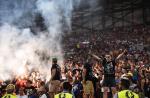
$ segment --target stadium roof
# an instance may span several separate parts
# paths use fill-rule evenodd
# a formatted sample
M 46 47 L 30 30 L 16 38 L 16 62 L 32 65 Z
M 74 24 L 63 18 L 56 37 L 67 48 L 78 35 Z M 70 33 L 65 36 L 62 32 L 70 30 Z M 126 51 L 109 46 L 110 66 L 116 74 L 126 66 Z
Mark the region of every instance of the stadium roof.
M 100 30 L 111 28 L 109 29 L 116 27 L 128 26 L 140 24 L 145 24 L 143 25 L 149 24 L 150 19 L 148 18 L 150 9 L 150 4 L 148 0 L 87 0 L 81 0 L 81 2 L 78 8 L 75 9 L 73 15 L 73 22 L 72 20 L 73 31 L 94 31 L 102 31 Z M 94 2 L 91 2 L 92 1 Z M 148 9 L 148 12 L 147 10 Z

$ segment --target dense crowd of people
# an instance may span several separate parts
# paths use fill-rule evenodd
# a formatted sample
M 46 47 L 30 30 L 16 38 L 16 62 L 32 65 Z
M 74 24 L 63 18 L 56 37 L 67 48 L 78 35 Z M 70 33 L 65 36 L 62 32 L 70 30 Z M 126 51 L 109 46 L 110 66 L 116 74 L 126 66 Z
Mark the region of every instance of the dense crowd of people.
M 28 75 L 23 77 L 15 78 L 11 80 L 3 81 L 0 82 L 0 97 L 9 98 L 5 96 L 8 92 L 19 98 L 79 98 L 113 98 L 111 97 L 118 98 L 149 98 L 150 96 L 150 36 L 150 27 L 137 26 L 133 29 L 126 28 L 122 30 L 122 28 L 116 28 L 111 31 L 107 31 L 99 33 L 72 33 L 65 36 L 63 42 L 64 56 L 65 60 L 63 65 L 58 65 L 56 57 L 53 59 L 53 63 L 51 69 L 51 79 L 47 82 L 41 79 L 40 78 L 40 74 L 37 70 L 32 72 Z M 120 97 L 122 92 L 118 93 L 124 89 L 127 89 L 132 92 L 128 97 Z M 135 97 L 138 95 L 140 97 Z

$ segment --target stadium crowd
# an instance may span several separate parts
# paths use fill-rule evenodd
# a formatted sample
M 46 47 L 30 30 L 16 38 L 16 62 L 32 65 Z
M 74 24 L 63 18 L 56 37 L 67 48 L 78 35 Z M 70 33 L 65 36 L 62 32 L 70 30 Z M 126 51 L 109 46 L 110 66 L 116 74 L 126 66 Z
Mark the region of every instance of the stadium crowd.
M 53 63 L 51 69 L 51 79 L 47 82 L 40 79 L 40 74 L 38 71 L 34 71 L 25 77 L 15 78 L 11 80 L 3 81 L 0 82 L 0 97 L 4 96 L 5 98 L 5 94 L 10 91 L 19 98 L 71 98 L 69 97 L 55 96 L 61 92 L 67 92 L 73 95 L 73 98 L 113 98 L 119 98 L 115 96 L 121 89 L 122 91 L 121 84 L 121 79 L 125 79 L 130 82 L 125 82 L 129 84 L 129 89 L 139 95 L 139 98 L 150 98 L 150 50 L 148 45 L 150 44 L 150 27 L 137 26 L 133 29 L 125 28 L 126 29 L 118 28 L 113 29 L 115 30 L 98 33 L 72 33 L 65 36 L 63 42 L 64 56 L 65 60 L 64 61 L 64 65 L 58 65 L 56 57 L 53 59 Z M 108 67 L 104 66 L 111 62 L 113 64 Z M 137 96 L 133 98 L 138 98 Z

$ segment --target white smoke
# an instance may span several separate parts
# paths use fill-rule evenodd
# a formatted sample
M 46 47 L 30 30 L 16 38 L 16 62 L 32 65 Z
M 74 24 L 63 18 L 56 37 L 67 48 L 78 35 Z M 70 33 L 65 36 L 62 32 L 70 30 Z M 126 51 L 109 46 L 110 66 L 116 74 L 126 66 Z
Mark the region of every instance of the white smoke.
M 45 75 L 49 74 L 50 68 L 49 70 L 51 64 L 44 59 L 42 58 L 48 58 L 57 57 L 61 62 L 62 64 L 63 58 L 63 57 L 61 45 L 61 36 L 64 30 L 71 30 L 71 20 L 73 8 L 73 0 L 6 0 L 2 0 L 0 6 L 0 25 L 1 23 L 0 30 L 0 79 L 6 80 L 7 79 L 11 78 L 16 75 L 21 75 L 27 72 L 26 67 L 28 67 L 28 69 L 34 68 L 38 69 L 41 73 Z M 48 30 L 45 31 L 35 32 L 39 35 L 34 35 L 31 31 L 29 27 L 33 25 L 34 23 L 34 19 L 36 15 L 36 13 L 40 13 L 44 19 L 44 22 Z M 25 66 L 27 62 L 30 62 L 30 66 Z
M 37 4 L 37 7 L 38 9 L 42 14 L 45 20 L 45 22 L 47 26 L 50 33 L 55 36 L 54 34 L 56 34 L 61 33 L 64 28 L 63 29 L 63 25 L 65 25 L 69 28 L 67 29 L 71 29 L 71 20 L 73 8 L 73 0 L 38 0 L 36 4 Z M 53 34 L 51 33 L 52 31 L 53 33 Z
M 12 75 L 20 74 L 19 71 L 20 68 L 21 70 L 24 66 L 27 60 L 32 60 L 30 61 L 36 60 L 34 52 L 36 48 L 37 42 L 36 44 L 36 39 L 30 34 L 32 34 L 29 29 L 24 29 L 20 30 L 15 27 L 14 27 L 10 25 L 6 24 L 0 27 L 0 54 L 1 52 L 0 59 L 0 68 L 1 66 L 0 72 L 1 76 L 0 78 L 5 79 L 12 78 Z M 33 61 L 36 62 L 38 61 Z
M 12 0 L 14 1 L 10 0 L 1 0 L 0 3 L 0 23 L 6 23 L 16 25 L 19 27 L 27 26 L 31 26 L 33 22 L 33 17 L 35 17 L 36 7 L 35 2 L 37 1 L 35 0 Z

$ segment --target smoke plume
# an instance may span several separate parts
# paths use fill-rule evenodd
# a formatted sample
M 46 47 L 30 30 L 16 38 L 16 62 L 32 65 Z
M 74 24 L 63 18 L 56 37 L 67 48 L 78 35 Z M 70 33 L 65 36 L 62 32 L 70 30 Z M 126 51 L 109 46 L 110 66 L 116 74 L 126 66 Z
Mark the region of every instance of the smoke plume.
M 34 68 L 35 69 L 39 71 L 46 77 L 50 70 L 49 69 L 51 64 L 50 62 L 52 57 L 57 57 L 59 61 L 63 61 L 63 57 L 61 45 L 61 36 L 65 30 L 71 30 L 71 21 L 72 13 L 74 5 L 74 0 L 1 0 L 0 7 L 0 61 L 0 79 L 6 80 L 11 78 L 14 76 L 18 75 L 22 75 Z M 36 24 L 35 20 L 37 14 L 40 14 L 43 19 L 43 21 L 45 28 L 44 30 L 38 30 L 38 26 L 37 28 L 35 24 Z

